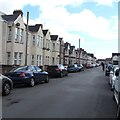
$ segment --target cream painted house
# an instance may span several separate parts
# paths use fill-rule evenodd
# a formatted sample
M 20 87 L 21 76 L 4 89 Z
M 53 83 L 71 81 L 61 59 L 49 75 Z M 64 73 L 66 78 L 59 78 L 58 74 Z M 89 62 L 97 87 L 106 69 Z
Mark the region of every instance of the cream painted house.
M 51 51 L 52 47 L 52 45 L 51 47 L 52 43 L 50 35 L 50 31 L 47 29 L 48 30 L 43 30 L 43 65 L 51 65 L 52 63 L 51 64 L 52 58 L 52 49 Z
M 76 55 L 75 46 L 70 46 L 69 55 L 69 64 L 73 64 L 76 63 Z
M 65 44 L 64 42 L 64 65 L 69 65 L 69 55 L 70 47 L 70 43 L 66 42 Z
M 29 65 L 33 64 L 34 65 L 42 66 L 47 65 L 53 65 L 61 63 L 62 64 L 67 65 L 77 63 L 79 63 L 79 52 L 78 48 L 76 51 L 75 46 L 73 46 L 69 43 L 68 42 L 64 43 L 63 38 L 59 38 L 59 36 L 57 35 L 51 35 L 49 30 L 43 30 L 43 25 L 41 24 L 36 24 L 34 25 L 28 26 L 28 36 L 27 55 L 27 64 Z M 18 65 L 22 66 L 25 65 L 25 60 L 26 40 L 26 26 L 23 20 L 23 12 L 20 10 L 15 10 L 12 15 L 7 15 L 1 12 L 0 13 L 0 46 L 1 44 L 0 51 L 0 64 L 5 65 Z M 85 64 L 89 62 L 94 63 L 96 62 L 96 58 L 92 55 L 89 54 L 81 48 L 80 51 L 80 62 L 81 64 Z
M 24 59 L 25 47 L 25 27 L 23 19 L 23 12 L 20 10 L 16 11 L 14 11 L 12 15 L 2 15 L 2 17 L 6 22 L 7 20 L 7 25 L 5 24 L 3 28 L 4 29 L 3 36 L 7 37 L 5 38 L 3 38 L 3 45 L 4 43 L 3 50 L 5 47 L 5 50 L 3 52 L 4 56 L 2 57 L 3 59 L 3 63 L 1 64 L 10 65 L 24 65 L 24 61 L 25 57 Z
M 51 57 L 51 61 L 52 65 L 59 64 L 59 56 L 60 50 L 59 52 L 60 48 L 60 43 L 58 35 L 50 35 L 51 39 L 51 50 L 52 54 Z
M 7 21 L 2 18 L 2 15 L 6 15 L 4 13 L 0 12 L 0 65 L 5 64 L 5 59 L 6 55 L 5 57 L 6 51 L 6 46 L 7 32 Z
M 42 33 L 43 25 L 41 24 L 35 24 L 37 25 L 28 26 L 29 31 L 31 34 L 30 39 L 28 43 L 28 49 L 29 53 L 28 51 L 28 57 L 29 59 L 28 64 L 36 65 L 41 66 L 42 66 L 43 51 L 43 31 Z

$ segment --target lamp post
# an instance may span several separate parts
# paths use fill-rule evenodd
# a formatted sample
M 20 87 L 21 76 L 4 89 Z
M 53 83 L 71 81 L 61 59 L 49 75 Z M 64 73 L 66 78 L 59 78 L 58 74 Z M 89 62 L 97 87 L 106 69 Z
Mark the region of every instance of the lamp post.
M 25 54 L 25 65 L 27 65 L 27 53 L 28 41 L 28 26 L 29 16 L 29 12 L 27 12 L 27 19 L 26 32 L 26 41 Z

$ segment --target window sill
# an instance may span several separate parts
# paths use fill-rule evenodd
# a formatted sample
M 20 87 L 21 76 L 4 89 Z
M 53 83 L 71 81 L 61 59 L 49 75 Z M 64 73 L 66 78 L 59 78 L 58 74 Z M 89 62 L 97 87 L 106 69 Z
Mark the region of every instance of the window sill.
M 7 43 L 11 42 L 13 41 L 8 40 Z
M 20 43 L 17 41 L 15 41 L 15 43 Z

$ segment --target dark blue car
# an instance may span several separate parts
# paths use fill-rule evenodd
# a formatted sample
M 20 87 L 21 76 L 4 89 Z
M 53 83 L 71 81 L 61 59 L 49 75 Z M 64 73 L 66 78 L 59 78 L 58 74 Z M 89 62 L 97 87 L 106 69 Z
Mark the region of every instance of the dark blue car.
M 6 76 L 10 78 L 13 82 L 14 85 L 19 84 L 24 84 L 28 85 L 32 87 L 37 83 L 40 83 L 41 81 L 45 81 L 45 83 L 48 83 L 49 82 L 48 73 L 49 72 L 42 71 L 38 66 L 30 65 L 28 66 L 19 67 L 14 69 L 13 69 L 9 72 L 5 74 Z
M 75 64 L 73 65 L 69 65 L 67 69 L 69 73 L 72 72 L 79 72 L 80 71 L 79 67 Z

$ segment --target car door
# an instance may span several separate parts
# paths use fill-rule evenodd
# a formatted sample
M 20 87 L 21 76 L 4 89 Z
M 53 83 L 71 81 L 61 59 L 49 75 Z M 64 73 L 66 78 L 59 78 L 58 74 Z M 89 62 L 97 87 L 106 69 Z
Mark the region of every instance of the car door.
M 45 80 L 45 75 L 42 71 L 38 66 L 35 66 L 35 67 L 37 71 L 37 78 L 39 81 L 40 82 L 44 80 Z
M 29 69 L 29 73 L 30 71 L 33 75 L 35 82 L 37 83 L 39 79 L 38 78 L 38 73 L 35 67 L 36 66 L 30 66 Z
M 114 82 L 115 86 L 115 89 L 118 93 L 118 80 L 119 74 L 119 70 L 118 68 L 115 72 L 115 74 L 116 78 Z

